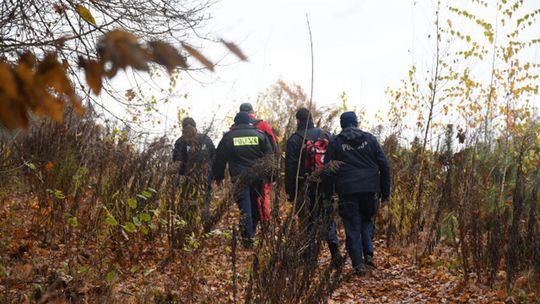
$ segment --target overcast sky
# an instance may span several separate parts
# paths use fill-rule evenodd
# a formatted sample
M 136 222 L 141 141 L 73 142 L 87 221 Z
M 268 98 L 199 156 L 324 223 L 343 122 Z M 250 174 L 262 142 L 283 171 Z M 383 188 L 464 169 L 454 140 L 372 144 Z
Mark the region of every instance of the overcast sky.
M 429 67 L 433 58 L 432 48 L 427 37 L 433 30 L 434 0 L 279 0 L 268 1 L 238 0 L 220 0 L 210 10 L 212 18 L 203 29 L 213 37 L 235 42 L 249 58 L 249 62 L 240 62 L 232 55 L 228 55 L 214 73 L 196 76 L 197 82 L 184 74 L 177 88 L 179 93 L 189 93 L 188 99 L 178 99 L 166 107 L 166 112 L 173 118 L 162 125 L 163 130 L 168 130 L 175 122 L 176 107 L 187 108 L 190 115 L 202 122 L 211 120 L 214 114 L 218 118 L 234 115 L 240 103 L 247 101 L 254 102 L 258 94 L 280 79 L 290 83 L 298 83 L 309 93 L 311 78 L 311 58 L 306 13 L 309 17 L 314 42 L 314 99 L 319 105 L 340 104 L 339 96 L 344 92 L 348 93 L 348 106 L 367 109 L 368 119 L 373 119 L 376 111 L 386 109 L 389 100 L 385 94 L 386 87 L 397 87 L 413 63 L 420 68 Z M 221 44 L 209 43 L 203 47 L 203 53 L 214 60 L 227 53 Z M 538 59 L 538 47 L 530 54 Z M 494 18 L 488 12 L 485 18 Z

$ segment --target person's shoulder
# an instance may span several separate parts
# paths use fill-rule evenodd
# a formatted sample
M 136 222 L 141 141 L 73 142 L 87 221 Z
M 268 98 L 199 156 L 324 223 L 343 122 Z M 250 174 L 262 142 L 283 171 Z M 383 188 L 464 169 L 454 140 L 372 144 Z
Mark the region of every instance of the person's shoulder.
M 325 136 L 330 139 L 334 137 L 333 136 L 329 131 L 319 128 L 320 132 Z
M 184 142 L 184 140 L 183 136 L 178 137 L 175 141 L 175 144 L 179 144 Z
M 249 130 L 253 130 L 253 132 L 255 132 L 259 137 L 263 137 L 266 138 L 267 136 L 265 132 L 257 128 L 254 128 Z
M 376 136 L 371 133 L 366 131 L 362 131 L 364 136 L 370 140 L 374 141 L 378 141 Z

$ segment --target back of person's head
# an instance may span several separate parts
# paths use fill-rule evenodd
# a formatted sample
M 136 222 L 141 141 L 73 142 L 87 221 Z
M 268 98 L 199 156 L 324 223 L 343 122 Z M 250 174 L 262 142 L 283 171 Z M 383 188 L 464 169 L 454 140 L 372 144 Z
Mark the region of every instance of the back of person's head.
M 353 127 L 358 127 L 358 121 L 357 117 L 355 113 L 351 111 L 347 111 L 349 112 L 344 112 L 340 117 L 340 124 L 342 128 Z
M 295 118 L 301 122 L 305 122 L 312 119 L 310 111 L 306 108 L 304 107 L 302 107 L 298 109 L 295 116 L 297 117 Z
M 242 124 L 249 124 L 250 120 L 250 117 L 248 112 L 241 111 L 237 113 L 234 119 L 234 123 L 237 125 Z
M 185 128 L 188 126 L 192 126 L 192 127 L 196 128 L 196 123 L 193 118 L 189 117 L 185 117 L 182 121 L 182 127 Z
M 189 117 L 187 117 L 182 120 L 182 134 L 187 143 L 192 143 L 195 141 L 197 133 L 196 124 L 196 123 L 193 118 Z
M 244 112 L 253 113 L 254 112 L 253 107 L 251 104 L 252 103 L 242 103 L 240 106 L 239 110 L 240 112 Z

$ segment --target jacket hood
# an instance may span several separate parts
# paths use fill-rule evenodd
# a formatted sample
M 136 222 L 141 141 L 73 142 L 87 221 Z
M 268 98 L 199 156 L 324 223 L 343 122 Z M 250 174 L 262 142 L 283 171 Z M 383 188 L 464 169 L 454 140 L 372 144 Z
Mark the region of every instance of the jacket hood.
M 360 143 L 365 140 L 365 132 L 364 132 L 358 128 L 354 127 L 347 127 L 342 130 L 342 131 L 338 136 L 342 138 L 346 142 Z
M 301 130 L 305 130 L 306 122 L 307 121 L 299 121 L 298 125 L 297 126 L 297 131 Z M 310 119 L 307 123 L 307 129 L 309 129 L 314 128 L 314 124 L 312 120 Z

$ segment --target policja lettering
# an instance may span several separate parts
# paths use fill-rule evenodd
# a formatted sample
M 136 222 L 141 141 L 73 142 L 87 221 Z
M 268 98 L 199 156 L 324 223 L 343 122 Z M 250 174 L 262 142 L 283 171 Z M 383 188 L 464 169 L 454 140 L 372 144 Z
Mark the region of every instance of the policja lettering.
M 259 138 L 255 136 L 249 136 L 247 137 L 237 137 L 233 138 L 233 145 L 236 146 L 250 146 L 259 145 Z

